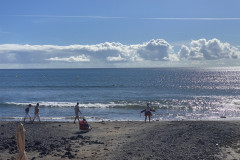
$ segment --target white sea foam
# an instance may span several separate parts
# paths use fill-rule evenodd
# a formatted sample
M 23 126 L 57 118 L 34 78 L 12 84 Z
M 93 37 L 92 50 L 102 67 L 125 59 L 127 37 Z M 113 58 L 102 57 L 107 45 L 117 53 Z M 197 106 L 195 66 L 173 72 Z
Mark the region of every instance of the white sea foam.
M 64 122 L 71 122 L 73 121 L 75 117 L 42 117 L 40 116 L 41 121 L 49 121 Z M 115 121 L 117 120 L 113 120 L 106 118 L 97 117 L 93 117 L 83 116 L 85 117 L 80 117 L 80 119 L 86 118 L 85 119 L 90 122 L 95 122 L 110 121 Z M 0 121 L 23 121 L 24 117 L 0 117 Z M 127 121 L 127 119 L 120 119 L 117 121 Z M 37 119 L 36 122 L 38 121 Z M 27 119 L 26 121 L 28 121 Z
M 74 107 L 76 104 L 76 102 L 47 102 L 44 101 L 40 102 L 10 102 L 6 102 L 6 104 L 20 106 L 27 106 L 29 104 L 36 105 L 34 104 L 39 103 L 41 107 L 70 107 Z M 109 103 L 79 103 L 80 108 L 105 108 L 116 107 L 129 106 L 138 105 L 134 103 L 119 103 L 111 102 Z

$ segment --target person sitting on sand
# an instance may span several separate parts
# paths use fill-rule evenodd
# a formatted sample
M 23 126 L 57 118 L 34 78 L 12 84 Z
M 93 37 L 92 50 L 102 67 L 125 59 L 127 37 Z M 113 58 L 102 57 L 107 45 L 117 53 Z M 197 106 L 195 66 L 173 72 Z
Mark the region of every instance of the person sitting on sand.
M 79 129 L 82 130 L 87 130 L 88 131 L 92 129 L 84 117 L 82 121 L 80 119 L 79 122 Z
M 32 123 L 33 123 L 36 118 L 38 118 L 40 123 L 39 110 L 39 103 L 37 103 L 35 107 L 34 116 Z
M 25 112 L 24 123 L 26 118 L 27 119 L 29 116 L 31 122 L 31 117 L 29 113 L 29 112 L 31 105 L 30 103 L 26 109 L 25 108 Z
M 145 124 L 148 116 L 149 117 L 149 121 L 150 123 L 150 119 L 152 115 L 151 111 L 155 112 L 155 110 L 153 109 L 151 109 L 149 105 L 151 104 L 147 103 L 147 107 L 143 110 L 142 109 L 141 113 L 144 112 L 145 112 L 145 116 L 144 114 L 145 118 Z
M 79 111 L 81 115 L 82 114 L 79 108 L 79 103 L 78 101 L 74 109 L 75 111 L 75 117 L 74 124 L 77 118 L 79 122 Z

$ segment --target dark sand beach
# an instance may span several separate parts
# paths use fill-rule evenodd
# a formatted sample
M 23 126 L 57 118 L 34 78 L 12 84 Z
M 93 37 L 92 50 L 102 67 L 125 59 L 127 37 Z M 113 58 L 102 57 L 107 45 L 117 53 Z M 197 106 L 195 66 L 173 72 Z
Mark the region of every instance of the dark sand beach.
M 157 122 L 150 122 L 152 123 L 136 122 L 93 122 L 89 124 L 94 128 L 88 133 L 79 131 L 78 124 L 74 124 L 69 122 L 59 122 L 25 123 L 24 126 L 26 130 L 26 152 L 29 159 L 48 159 L 52 160 L 65 159 L 87 159 L 91 160 L 96 159 L 125 160 L 123 159 L 136 160 L 141 159 L 148 160 L 156 159 L 163 160 L 179 160 L 208 159 L 206 160 L 219 159 L 240 160 L 240 122 L 236 121 L 171 121 Z M 0 122 L 0 160 L 15 159 L 17 151 L 15 134 L 19 122 Z

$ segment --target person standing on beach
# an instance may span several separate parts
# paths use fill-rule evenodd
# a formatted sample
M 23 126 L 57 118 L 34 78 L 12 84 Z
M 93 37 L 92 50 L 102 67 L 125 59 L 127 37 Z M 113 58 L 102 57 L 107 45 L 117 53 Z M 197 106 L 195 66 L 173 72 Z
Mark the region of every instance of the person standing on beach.
M 37 103 L 35 107 L 34 116 L 33 121 L 32 121 L 33 123 L 35 119 L 38 118 L 40 123 L 39 110 L 39 103 Z
M 78 101 L 75 107 L 74 106 L 75 113 L 75 117 L 74 124 L 77 118 L 79 122 L 79 111 L 81 115 L 82 114 L 79 108 L 79 103 Z
M 147 103 L 147 107 L 143 110 L 142 109 L 141 113 L 144 112 L 145 112 L 144 117 L 145 115 L 145 124 L 148 116 L 149 118 L 149 123 L 152 115 L 151 111 L 155 112 L 155 110 L 150 108 L 149 104 L 150 106 L 150 103 Z
M 27 119 L 29 116 L 31 122 L 31 117 L 29 113 L 29 112 L 31 105 L 30 103 L 26 109 L 25 108 L 25 112 L 24 123 L 26 118 Z

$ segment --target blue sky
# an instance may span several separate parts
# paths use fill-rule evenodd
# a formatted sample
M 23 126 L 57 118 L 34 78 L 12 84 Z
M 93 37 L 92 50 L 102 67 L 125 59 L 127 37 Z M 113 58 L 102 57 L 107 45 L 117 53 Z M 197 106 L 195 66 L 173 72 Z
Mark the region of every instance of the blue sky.
M 239 66 L 240 49 L 240 14 L 239 10 L 240 0 L 138 0 L 90 0 L 86 1 L 78 0 L 1 0 L 0 5 L 0 53 L 2 58 L 0 58 L 0 68 L 39 68 L 98 67 L 160 67 L 197 66 L 203 64 L 209 66 Z

